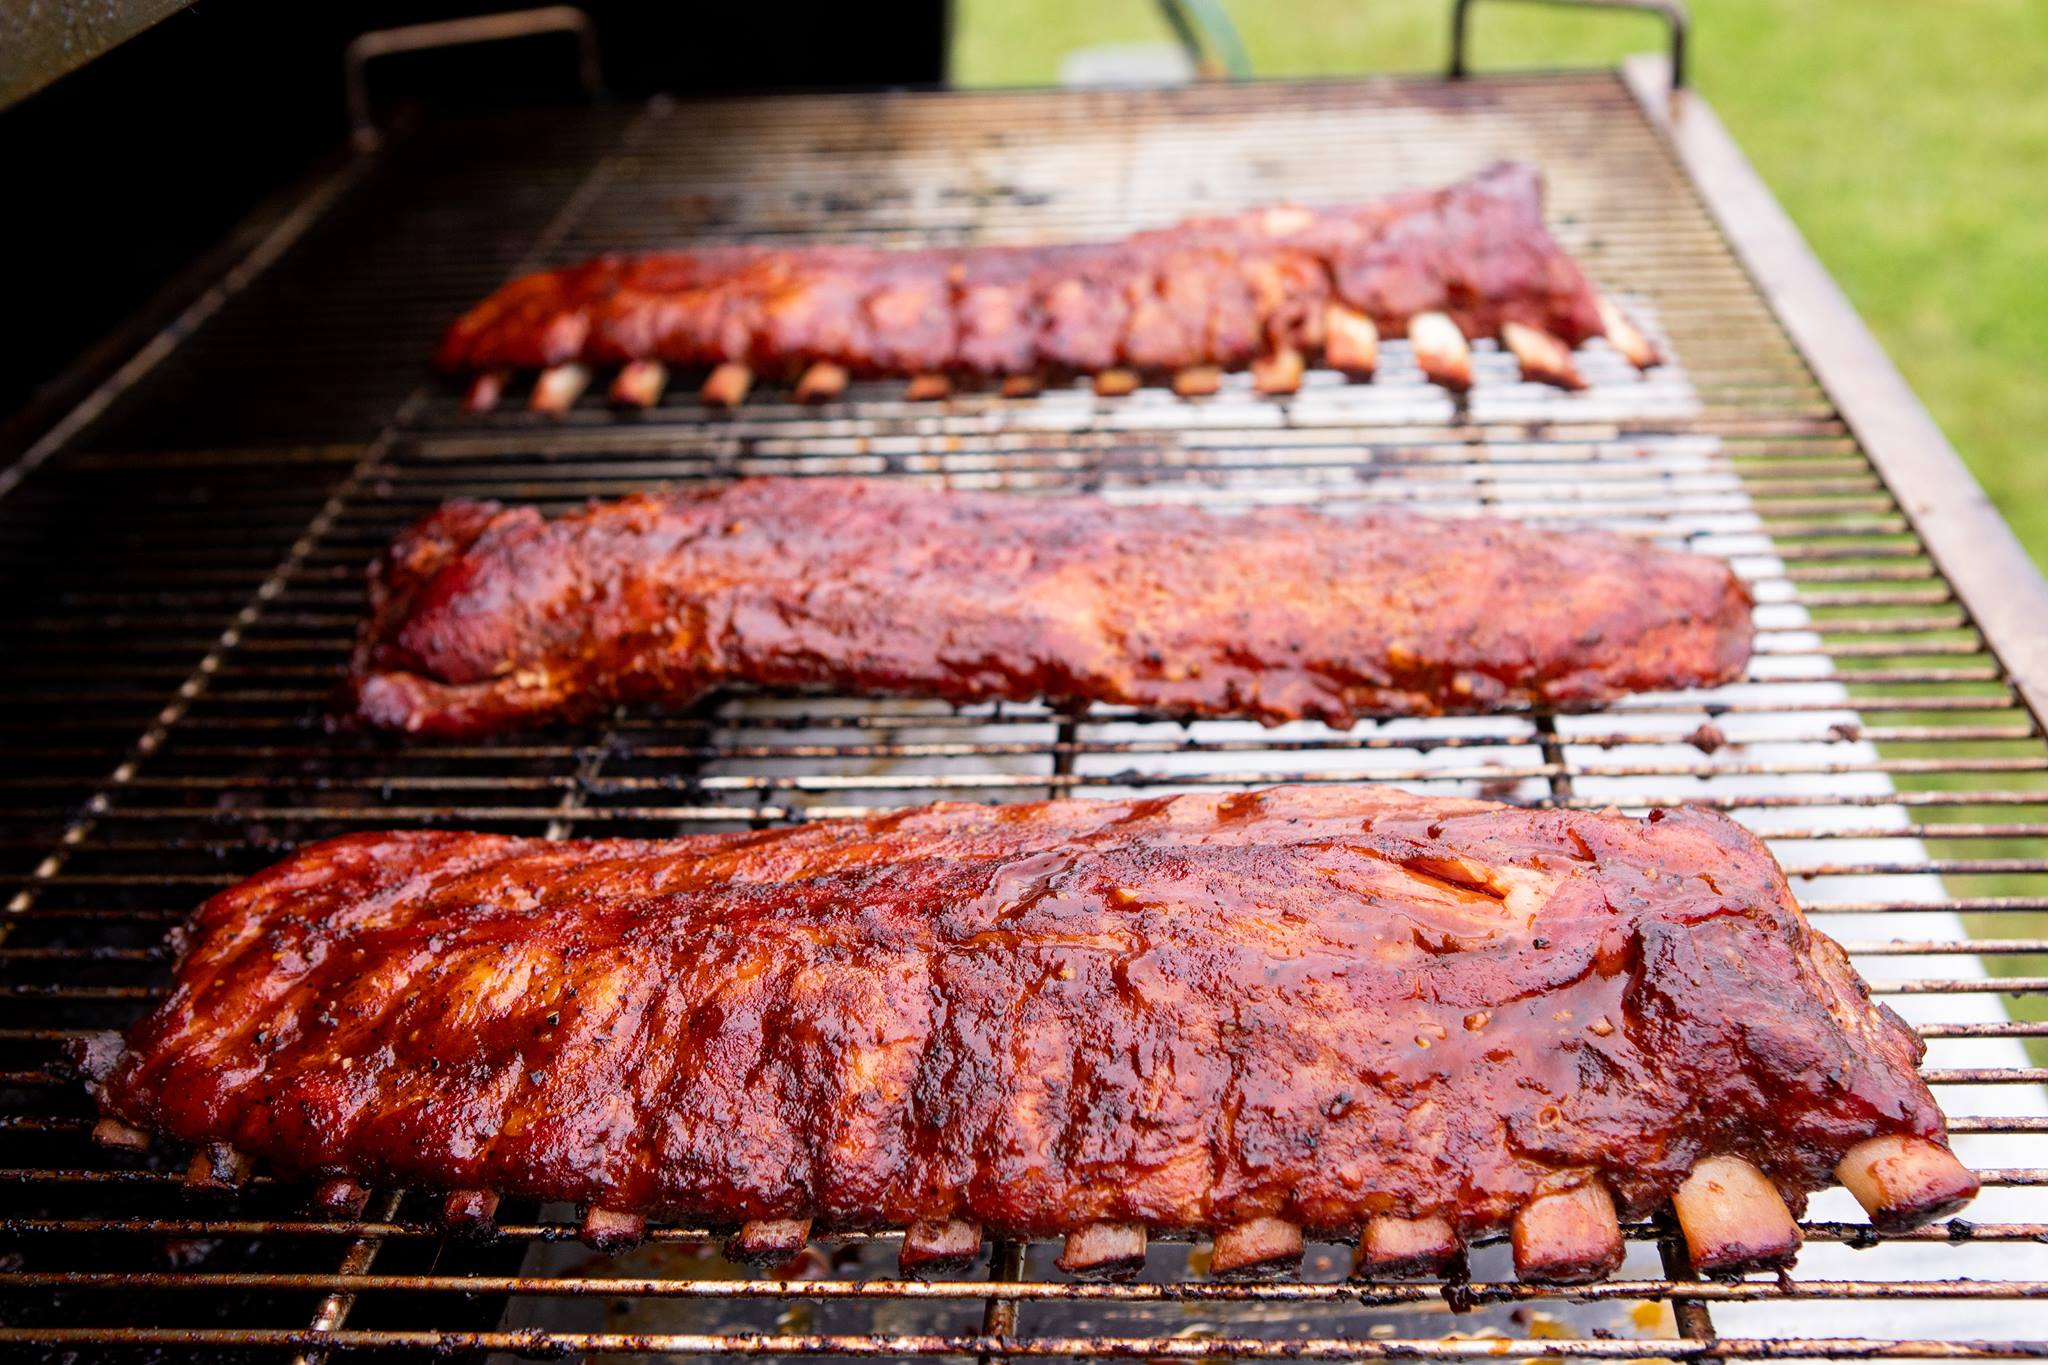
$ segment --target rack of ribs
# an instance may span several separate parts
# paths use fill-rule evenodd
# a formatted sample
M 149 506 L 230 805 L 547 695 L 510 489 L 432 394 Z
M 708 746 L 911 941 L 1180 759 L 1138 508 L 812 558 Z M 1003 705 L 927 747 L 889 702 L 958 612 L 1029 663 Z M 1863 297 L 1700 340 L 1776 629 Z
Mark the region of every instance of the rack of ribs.
M 1618 306 L 1598 292 L 1544 228 L 1542 176 L 1534 167 L 1504 162 L 1453 185 L 1340 208 L 1280 206 L 1193 220 L 1108 243 L 889 250 L 840 245 L 774 248 L 737 246 L 601 258 L 512 280 L 453 323 L 435 354 L 442 371 L 470 379 L 469 407 L 495 407 L 513 373 L 539 371 L 529 406 L 563 412 L 585 391 L 598 368 L 617 367 L 611 399 L 636 408 L 658 403 L 673 367 L 708 369 L 702 401 L 727 407 L 743 401 L 757 373 L 795 380 L 799 400 L 833 400 L 854 376 L 907 377 L 909 399 L 942 399 L 959 380 L 999 380 L 1006 395 L 1029 396 L 1051 379 L 1091 374 L 1100 394 L 1126 394 L 1148 378 L 1166 377 L 1183 396 L 1215 393 L 1223 372 L 1249 368 L 1259 392 L 1293 393 L 1311 357 L 1358 378 L 1376 370 L 1380 338 L 1406 334 L 1426 377 L 1459 392 L 1473 383 L 1469 338 L 1495 338 L 1516 357 L 1526 379 L 1583 388 L 1572 350 L 1601 336 L 1640 369 L 1657 362 L 1656 348 Z
M 992 1233 L 1063 1239 L 1070 1272 L 1130 1270 L 1155 1232 L 1213 1236 L 1216 1273 L 1287 1270 L 1307 1238 L 1357 1241 L 1361 1277 L 1446 1272 L 1471 1240 L 1509 1232 L 1523 1278 L 1574 1283 L 1611 1273 L 1623 1254 L 1618 1220 L 1671 1205 L 1702 1272 L 1783 1266 L 1798 1250 L 1804 1194 L 1840 1179 L 1889 1230 L 1958 1208 L 1978 1186 L 1947 1149 L 1943 1117 L 1916 1071 L 1922 1045 L 1803 917 L 1768 851 L 1726 817 L 1683 809 L 1628 817 L 1429 798 L 1363 786 L 1295 786 L 1257 792 L 995 806 L 948 804 L 787 828 L 656 841 L 564 842 L 455 831 L 363 834 L 318 844 L 205 903 L 182 933 L 173 991 L 124 1041 L 105 1034 L 75 1049 L 103 1112 L 101 1141 L 197 1143 L 192 1185 L 234 1184 L 260 1160 L 287 1178 L 317 1179 L 323 1208 L 356 1207 L 372 1183 L 447 1190 L 450 1224 L 483 1230 L 501 1195 L 583 1203 L 590 1241 L 625 1246 L 654 1218 L 737 1227 L 737 1254 L 785 1258 L 814 1231 L 903 1228 L 907 1270 L 959 1264 Z
M 536 509 L 453 502 L 404 533 L 371 572 L 369 615 L 351 666 L 354 711 L 371 725 L 436 736 L 477 736 L 532 722 L 589 718 L 623 702 L 688 703 L 729 684 L 907 695 L 961 702 L 1046 699 L 1069 709 L 1105 702 L 1166 714 L 1353 723 L 1358 715 L 1481 712 L 1512 704 L 1580 706 L 1629 692 L 1721 684 L 1742 673 L 1752 640 L 1749 596 L 1724 562 L 1600 533 L 1548 534 L 1499 520 L 1443 520 L 1387 511 L 1347 519 L 1298 508 L 1262 508 L 1238 515 L 1172 506 L 1123 506 L 1099 499 L 954 492 L 885 479 L 746 480 L 719 490 L 640 495 L 546 520 Z

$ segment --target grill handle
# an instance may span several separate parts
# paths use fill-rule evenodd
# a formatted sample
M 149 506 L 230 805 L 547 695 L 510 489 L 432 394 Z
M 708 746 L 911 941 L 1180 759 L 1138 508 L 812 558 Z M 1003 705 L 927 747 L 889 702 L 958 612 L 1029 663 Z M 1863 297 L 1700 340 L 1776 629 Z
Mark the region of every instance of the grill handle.
M 345 96 L 355 145 L 365 151 L 376 148 L 380 136 L 372 118 L 366 71 L 371 60 L 388 55 L 554 33 L 570 33 L 577 40 L 580 81 L 594 100 L 602 93 L 602 70 L 595 26 L 584 11 L 568 4 L 531 8 L 364 32 L 350 42 L 344 52 Z
M 1567 6 L 1630 10 L 1657 14 L 1664 18 L 1670 28 L 1670 51 L 1671 89 L 1676 91 L 1687 87 L 1687 51 L 1691 19 L 1683 0 L 1531 0 L 1536 3 Z M 1454 0 L 1452 15 L 1452 39 L 1449 74 L 1452 79 L 1462 79 L 1470 74 L 1467 59 L 1469 12 L 1476 0 Z
M 1158 8 L 1200 76 L 1207 77 L 1227 76 L 1232 79 L 1248 79 L 1253 74 L 1250 59 L 1235 26 L 1219 0 L 1158 0 Z

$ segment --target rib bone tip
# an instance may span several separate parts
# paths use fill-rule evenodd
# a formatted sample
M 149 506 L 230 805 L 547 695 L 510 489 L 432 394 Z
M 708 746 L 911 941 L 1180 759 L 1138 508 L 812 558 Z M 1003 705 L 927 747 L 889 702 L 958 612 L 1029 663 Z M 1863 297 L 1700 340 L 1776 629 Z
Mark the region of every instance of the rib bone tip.
M 1144 1265 L 1148 1242 L 1147 1230 L 1142 1224 L 1098 1222 L 1068 1234 L 1056 1265 L 1061 1271 L 1080 1278 L 1124 1278 L 1135 1274 Z
M 1003 397 L 1015 399 L 1036 397 L 1044 390 L 1044 378 L 1035 373 L 1009 375 L 1002 380 L 1000 392 Z
M 1140 386 L 1140 378 L 1136 371 L 1126 368 L 1114 367 L 1100 371 L 1094 376 L 1093 385 L 1096 395 L 1106 397 L 1120 397 L 1129 395 Z
M 1331 368 L 1356 378 L 1369 377 L 1377 368 L 1379 334 L 1376 324 L 1369 315 L 1341 303 L 1331 302 L 1325 308 L 1323 324 L 1324 362 Z
M 450 1231 L 460 1236 L 481 1237 L 488 1233 L 494 1222 L 500 1198 L 493 1192 L 473 1189 L 454 1191 L 447 1196 L 442 1211 L 443 1225 Z
M 1555 1284 L 1581 1284 L 1603 1279 L 1621 1264 L 1624 1248 L 1615 1206 L 1606 1187 L 1595 1180 L 1567 1190 L 1535 1197 L 1516 1213 L 1512 1227 L 1513 1258 L 1518 1277 L 1525 1281 Z
M 1299 390 L 1306 368 L 1306 362 L 1300 351 L 1292 346 L 1283 345 L 1255 359 L 1251 368 L 1254 388 L 1258 393 L 1277 396 L 1293 394 Z
M 844 393 L 850 378 L 848 370 L 842 365 L 828 361 L 819 361 L 809 365 L 799 379 L 794 393 L 798 401 L 804 403 L 820 403 L 835 400 Z
M 371 1193 L 367 1186 L 345 1177 L 335 1177 L 323 1181 L 317 1186 L 310 1201 L 310 1207 L 313 1212 L 326 1217 L 346 1220 L 359 1217 L 366 1206 Z
M 659 360 L 643 359 L 630 362 L 619 371 L 610 389 L 610 401 L 622 406 L 645 409 L 653 407 L 659 402 L 668 382 L 668 370 Z
M 529 400 L 529 407 L 532 411 L 559 415 L 568 411 L 588 386 L 592 375 L 589 368 L 576 362 L 545 368 L 537 379 Z
M 197 1193 L 230 1192 L 246 1183 L 252 1170 L 250 1158 L 228 1144 L 219 1142 L 208 1142 L 192 1155 L 183 1183 L 187 1191 Z
M 1502 341 L 1517 360 L 1524 378 L 1572 390 L 1578 390 L 1586 387 L 1573 362 L 1570 350 L 1561 339 L 1537 328 L 1511 321 L 1501 324 Z
M 1977 1195 L 1981 1182 L 1946 1148 L 1928 1139 L 1909 1135 L 1890 1135 L 1869 1139 L 1851 1148 L 1838 1163 L 1835 1173 L 1867 1212 L 1874 1227 L 1883 1232 L 1901 1231 L 1957 1211 Z
M 1673 1210 L 1683 1232 L 1694 1269 L 1705 1276 L 1728 1276 L 1787 1267 L 1796 1258 L 1802 1242 L 1802 1233 L 1779 1191 L 1756 1166 L 1738 1157 L 1724 1156 L 1701 1160 L 1673 1195 Z
M 101 1118 L 92 1129 L 91 1139 L 96 1146 L 112 1150 L 145 1151 L 150 1147 L 152 1139 L 146 1131 L 112 1118 Z
M 620 1254 L 640 1245 L 646 1238 L 646 1219 L 640 1215 L 594 1207 L 585 1212 L 579 1238 L 591 1248 L 605 1254 Z
M 1446 313 L 1432 311 L 1415 314 L 1410 320 L 1408 330 L 1419 367 L 1430 380 L 1458 393 L 1470 390 L 1473 380 L 1469 342 L 1455 321 Z
M 495 409 L 501 400 L 509 376 L 503 371 L 481 371 L 473 377 L 466 391 L 463 403 L 464 410 L 473 413 L 484 413 Z
M 733 361 L 726 361 L 715 366 L 700 388 L 700 401 L 706 405 L 718 407 L 736 407 L 745 400 L 753 381 L 753 372 L 746 364 Z
M 725 1253 L 728 1259 L 746 1264 L 773 1265 L 786 1261 L 803 1250 L 810 1237 L 811 1222 L 808 1218 L 747 1221 L 726 1244 Z
M 1241 1279 L 1264 1278 L 1284 1274 L 1300 1265 L 1303 1253 L 1303 1234 L 1299 1225 L 1276 1217 L 1262 1216 L 1243 1221 L 1220 1232 L 1213 1241 L 1210 1266 L 1211 1274 L 1218 1279 Z
M 1660 358 L 1656 347 L 1615 302 L 1603 294 L 1598 296 L 1597 304 L 1603 330 L 1609 341 L 1632 365 L 1639 369 L 1646 369 L 1658 363 Z
M 1357 1280 L 1390 1280 L 1431 1278 L 1447 1275 L 1463 1261 L 1465 1254 L 1464 1242 L 1451 1222 L 1438 1216 L 1413 1219 L 1379 1215 L 1369 1220 L 1361 1234 L 1350 1275 Z
M 1179 370 L 1174 374 L 1172 382 L 1173 391 L 1180 397 L 1195 397 L 1212 395 L 1220 391 L 1222 376 L 1220 367 L 1213 365 L 1194 365 Z
M 929 372 L 913 375 L 907 382 L 904 393 L 905 400 L 912 402 L 926 402 L 944 400 L 952 394 L 952 380 L 944 373 Z
M 899 1270 L 906 1276 L 926 1274 L 941 1270 L 960 1269 L 972 1264 L 980 1252 L 982 1237 L 981 1225 L 962 1218 L 919 1220 L 905 1230 L 899 1256 Z

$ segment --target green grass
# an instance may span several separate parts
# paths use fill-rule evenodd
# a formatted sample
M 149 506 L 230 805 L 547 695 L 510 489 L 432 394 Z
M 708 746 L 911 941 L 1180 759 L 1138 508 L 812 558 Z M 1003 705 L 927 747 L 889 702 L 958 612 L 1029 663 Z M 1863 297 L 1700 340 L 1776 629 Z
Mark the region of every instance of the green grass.
M 2048 266 L 2048 8 L 2031 0 L 1942 0 L 1938 3 L 1871 3 L 1867 0 L 1695 0 L 1695 79 L 2037 559 L 2048 563 Z M 1447 49 L 1448 0 L 1232 0 L 1228 4 L 1260 76 L 1441 70 Z M 1054 82 L 1061 55 L 1080 46 L 1167 36 L 1150 0 L 958 0 L 952 76 L 963 86 Z M 1574 13 L 1538 5 L 1482 5 L 1473 20 L 1477 67 L 1611 64 L 1622 54 L 1662 47 L 1662 26 L 1643 15 Z
M 1942 0 L 1938 3 L 1873 3 L 1869 0 L 1694 0 L 1694 78 L 2037 560 L 2048 559 L 2048 152 L 2048 5 L 2031 0 Z M 1448 0 L 1227 0 L 1259 76 L 1443 70 L 1448 47 Z M 957 0 L 953 80 L 963 86 L 1052 84 L 1062 54 L 1080 46 L 1167 38 L 1151 0 Z M 1479 68 L 1611 65 L 1622 55 L 1663 46 L 1662 25 L 1646 16 L 1497 3 L 1476 13 L 1474 63 Z M 2043 895 L 2048 878 L 1981 875 L 1948 878 L 1957 896 Z M 2039 856 L 2038 841 L 1933 840 L 1935 857 Z M 2048 935 L 2048 915 L 2005 913 L 1972 917 L 1971 932 L 1985 938 Z M 1925 809 L 1921 818 L 2001 822 L 2034 817 L 2031 809 Z M 2027 778 L 1965 776 L 1902 779 L 1907 788 L 2019 785 Z M 1985 965 L 1999 975 L 2048 971 L 2040 957 L 1991 957 Z M 1970 754 L 2040 752 L 2034 742 L 2018 746 L 1966 745 Z M 2021 1016 L 2048 1016 L 2048 996 L 2012 1003 Z M 1925 723 L 1911 713 L 1871 722 Z M 2048 1044 L 2035 1045 L 2035 1060 L 2048 1065 Z

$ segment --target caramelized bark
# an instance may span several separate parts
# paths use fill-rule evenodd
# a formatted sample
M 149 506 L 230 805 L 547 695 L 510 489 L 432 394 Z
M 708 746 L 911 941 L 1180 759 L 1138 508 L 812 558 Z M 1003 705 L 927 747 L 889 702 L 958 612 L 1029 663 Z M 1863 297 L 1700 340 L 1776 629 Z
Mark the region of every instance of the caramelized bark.
M 997 699 L 1123 704 L 1166 713 L 1351 724 L 1362 713 L 1480 712 L 1508 704 L 1579 705 L 1636 691 L 1718 684 L 1740 675 L 1750 649 L 1749 597 L 1724 563 L 1596 533 L 1546 534 L 1497 520 L 1437 521 L 1391 511 L 1343 519 L 1303 509 L 1265 508 L 1234 516 L 1181 507 L 1125 507 L 1094 499 L 949 492 L 884 480 L 794 479 L 741 482 L 717 493 L 642 495 L 546 521 L 534 509 L 452 503 L 403 535 L 372 574 L 370 619 L 351 674 L 357 712 L 370 724 L 433 735 L 471 735 L 598 714 L 620 702 L 686 703 L 727 685 L 907 694 L 964 703 Z
M 1514 1224 L 1531 1273 L 1582 1277 L 1608 1264 L 1613 1246 L 1587 1220 L 1551 1217 L 1578 1190 L 1608 1190 L 1631 1217 L 1664 1203 L 1703 1159 L 1738 1154 L 1796 1200 L 1870 1137 L 1909 1136 L 1942 1151 L 1942 1117 L 1916 1072 L 1920 1043 L 1804 920 L 1762 845 L 1722 816 L 1678 811 L 1647 821 L 1328 786 L 1127 801 L 931 807 L 857 820 L 666 841 L 562 842 L 446 831 L 360 835 L 319 844 L 205 904 L 188 929 L 172 993 L 119 1050 L 79 1048 L 105 1114 L 174 1139 L 255 1155 L 283 1173 L 578 1202 L 611 1213 L 750 1225 L 763 1255 L 800 1245 L 810 1225 L 903 1227 L 955 1219 L 1006 1235 L 1070 1236 L 1068 1267 L 1097 1273 L 1126 1265 L 1147 1231 L 1287 1226 L 1347 1238 L 1391 1211 L 1475 1237 Z M 1389 1262 L 1455 1241 L 1384 1248 Z

